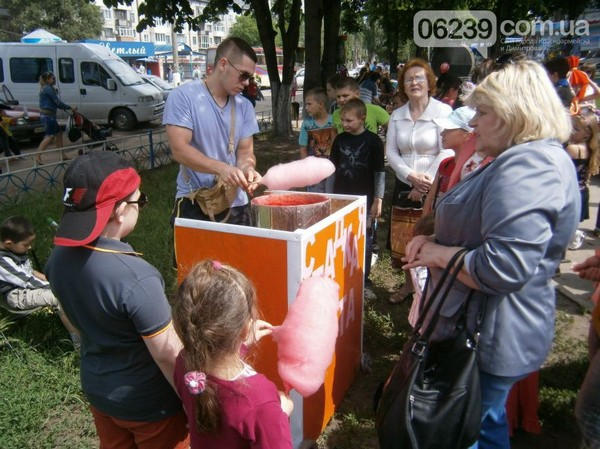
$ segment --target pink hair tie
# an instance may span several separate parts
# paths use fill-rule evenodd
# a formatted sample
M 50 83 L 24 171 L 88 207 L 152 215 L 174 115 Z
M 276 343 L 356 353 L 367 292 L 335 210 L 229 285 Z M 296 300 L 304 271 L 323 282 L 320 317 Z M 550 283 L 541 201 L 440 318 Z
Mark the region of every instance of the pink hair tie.
M 223 268 L 223 266 L 219 261 L 213 260 L 212 263 L 212 265 L 215 270 L 219 270 Z
M 198 371 L 191 371 L 184 374 L 184 382 L 189 392 L 193 395 L 197 395 L 201 393 L 205 390 L 206 378 L 206 374 L 202 372 Z

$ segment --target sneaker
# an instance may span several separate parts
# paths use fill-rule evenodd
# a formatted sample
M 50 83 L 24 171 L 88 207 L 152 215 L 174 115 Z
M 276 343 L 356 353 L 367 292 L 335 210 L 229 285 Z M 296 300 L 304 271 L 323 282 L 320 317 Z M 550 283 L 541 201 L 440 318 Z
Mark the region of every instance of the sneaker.
M 409 299 L 411 299 L 414 292 L 406 293 L 399 291 L 392 294 L 388 297 L 388 302 L 392 304 L 399 304 L 403 303 Z
M 584 232 L 580 230 L 576 230 L 575 234 L 568 248 L 571 250 L 576 250 L 582 247 L 585 239 L 585 234 Z
M 400 304 L 404 302 L 409 299 L 411 299 L 414 292 L 407 284 L 403 284 L 401 288 L 396 292 L 392 294 L 388 297 L 388 302 L 392 304 Z
M 376 263 L 378 259 L 378 254 L 376 253 L 372 253 L 371 258 L 371 267 L 375 266 Z

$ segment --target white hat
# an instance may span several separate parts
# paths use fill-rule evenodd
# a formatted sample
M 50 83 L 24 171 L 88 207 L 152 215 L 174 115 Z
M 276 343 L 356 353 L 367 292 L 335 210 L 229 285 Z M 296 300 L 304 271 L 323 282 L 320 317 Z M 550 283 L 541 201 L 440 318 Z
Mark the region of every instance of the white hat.
M 455 109 L 450 115 L 444 118 L 437 118 L 432 121 L 438 126 L 443 129 L 462 129 L 468 132 L 472 132 L 473 128 L 469 126 L 469 122 L 473 117 L 475 115 L 476 111 L 471 108 L 466 106 Z

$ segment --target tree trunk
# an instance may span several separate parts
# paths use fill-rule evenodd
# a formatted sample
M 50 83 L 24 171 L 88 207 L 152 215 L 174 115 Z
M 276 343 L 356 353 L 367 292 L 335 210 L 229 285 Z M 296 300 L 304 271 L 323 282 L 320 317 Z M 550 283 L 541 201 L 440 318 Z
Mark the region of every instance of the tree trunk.
M 421 58 L 425 60 L 429 59 L 428 58 L 428 52 L 427 47 L 421 47 L 417 46 L 416 49 L 416 55 L 414 55 L 418 58 Z
M 323 86 L 321 68 L 321 34 L 323 15 L 323 5 L 322 0 L 305 0 L 305 75 L 303 92 L 315 87 Z
M 293 0 L 290 11 L 288 27 L 285 31 L 285 2 L 281 2 L 281 7 L 276 12 L 278 19 L 278 24 L 283 42 L 283 69 L 282 80 L 279 76 L 275 44 L 275 35 L 268 0 L 250 0 L 256 16 L 257 24 L 265 56 L 271 89 L 273 128 L 274 134 L 278 136 L 290 136 L 292 132 L 290 116 L 290 89 L 293 76 L 295 59 L 299 36 L 300 10 L 301 0 Z
M 291 88 L 290 84 L 281 84 L 276 95 L 276 98 L 272 90 L 273 112 L 273 131 L 276 136 L 290 136 L 292 133 L 291 119 L 290 88 Z
M 322 75 L 321 73 L 322 84 L 325 85 L 328 78 L 336 73 L 337 59 L 337 49 L 339 36 L 341 9 L 341 0 L 323 0 L 324 24 L 324 46 L 321 65 L 322 67 Z

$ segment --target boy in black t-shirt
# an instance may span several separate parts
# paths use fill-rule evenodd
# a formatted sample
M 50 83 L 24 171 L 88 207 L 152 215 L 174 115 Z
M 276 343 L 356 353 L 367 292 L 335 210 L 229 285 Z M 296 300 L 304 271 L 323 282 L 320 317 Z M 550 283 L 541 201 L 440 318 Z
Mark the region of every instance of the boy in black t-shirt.
M 367 209 L 369 213 L 367 224 L 369 228 L 374 220 L 381 215 L 382 202 L 385 186 L 384 149 L 381 139 L 374 133 L 365 129 L 366 105 L 359 99 L 355 98 L 348 101 L 341 109 L 341 121 L 345 132 L 336 136 L 332 146 L 330 159 L 336 167 L 333 193 L 361 195 L 367 195 Z M 365 268 L 365 283 L 368 288 L 370 282 L 368 278 L 370 272 L 372 245 L 371 233 L 367 232 L 366 243 Z

